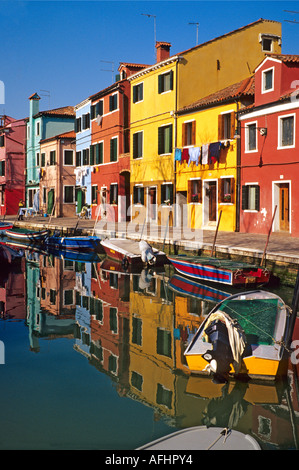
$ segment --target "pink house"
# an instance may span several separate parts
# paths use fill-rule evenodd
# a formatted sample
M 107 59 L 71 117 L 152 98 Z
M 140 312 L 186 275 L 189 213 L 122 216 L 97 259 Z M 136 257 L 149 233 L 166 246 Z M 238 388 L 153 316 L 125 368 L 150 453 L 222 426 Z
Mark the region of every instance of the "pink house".
M 0 215 L 10 215 L 17 214 L 20 200 L 25 198 L 25 158 L 26 152 L 25 148 L 26 142 L 26 123 L 25 119 L 17 120 L 11 117 L 5 115 L 1 117 L 0 126 Z

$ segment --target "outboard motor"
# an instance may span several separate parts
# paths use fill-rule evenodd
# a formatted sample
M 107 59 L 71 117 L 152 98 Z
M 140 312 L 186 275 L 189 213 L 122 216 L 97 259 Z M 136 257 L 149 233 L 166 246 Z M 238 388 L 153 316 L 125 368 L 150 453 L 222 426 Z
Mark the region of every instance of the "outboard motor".
M 228 333 L 227 329 L 225 325 L 221 320 L 215 320 L 206 328 L 205 332 L 208 337 L 209 342 L 213 344 L 213 349 L 205 352 L 202 357 L 209 363 L 209 368 L 213 375 L 213 381 L 217 383 L 223 383 L 227 382 L 230 369 L 230 365 L 233 361 L 233 356 L 229 341 Z
M 144 263 L 148 263 L 150 265 L 154 265 L 156 262 L 156 258 L 151 247 L 145 240 L 141 240 L 139 243 L 139 247 L 141 254 L 141 258 Z

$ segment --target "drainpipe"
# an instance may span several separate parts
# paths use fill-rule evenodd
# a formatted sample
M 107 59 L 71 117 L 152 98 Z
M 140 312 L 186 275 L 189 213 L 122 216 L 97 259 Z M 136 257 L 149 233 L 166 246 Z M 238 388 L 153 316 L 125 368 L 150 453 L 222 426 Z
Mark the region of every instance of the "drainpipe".
M 236 192 L 236 226 L 235 231 L 238 232 L 240 231 L 240 209 L 241 179 L 241 138 L 237 138 L 236 140 L 237 150 L 237 156 L 236 161 L 237 165 Z M 236 99 L 237 111 L 237 135 L 241 137 L 241 132 L 240 134 L 241 129 L 240 122 L 238 118 L 239 104 L 239 103 Z

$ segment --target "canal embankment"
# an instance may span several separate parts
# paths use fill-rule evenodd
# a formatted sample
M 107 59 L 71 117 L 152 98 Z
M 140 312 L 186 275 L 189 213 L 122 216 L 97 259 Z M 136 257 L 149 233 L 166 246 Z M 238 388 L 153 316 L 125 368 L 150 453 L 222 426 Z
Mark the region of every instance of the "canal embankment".
M 216 257 L 257 263 L 261 263 L 273 272 L 274 278 L 278 277 L 283 285 L 294 286 L 299 266 L 299 238 L 292 237 L 287 234 L 272 233 L 268 242 L 266 235 L 232 232 L 218 232 L 215 241 L 215 230 L 193 230 L 163 226 L 159 226 L 155 224 L 138 224 L 130 222 L 122 222 L 118 223 L 101 221 L 96 223 L 94 220 L 73 218 L 58 218 L 28 217 L 19 222 L 16 216 L 7 217 L 4 221 L 11 221 L 17 226 L 32 229 L 48 228 L 50 231 L 59 230 L 65 235 L 96 235 L 103 238 L 117 237 L 130 238 L 138 241 L 141 237 L 158 248 L 163 249 L 167 253 L 190 253 L 209 255 L 214 245 L 214 253 Z

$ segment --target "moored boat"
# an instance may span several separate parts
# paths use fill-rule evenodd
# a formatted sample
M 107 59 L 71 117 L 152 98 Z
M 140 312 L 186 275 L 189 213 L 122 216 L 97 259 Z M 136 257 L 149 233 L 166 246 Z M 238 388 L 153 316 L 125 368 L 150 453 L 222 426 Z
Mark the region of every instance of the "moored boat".
M 48 235 L 48 230 L 44 229 L 46 230 L 35 231 L 27 229 L 19 228 L 14 228 L 5 230 L 5 235 L 10 238 L 15 240 L 33 243 L 39 243 L 44 241 Z
M 232 286 L 237 286 L 249 284 L 265 284 L 269 282 L 271 273 L 268 269 L 252 264 L 229 260 L 198 256 L 176 255 L 168 256 L 168 259 L 179 273 L 192 278 L 203 281 L 215 282 Z
M 292 332 L 292 326 L 290 310 L 278 295 L 260 290 L 255 290 L 233 295 L 216 305 L 199 328 L 184 353 L 191 373 L 212 374 L 215 381 L 226 382 L 230 376 L 255 378 L 272 380 L 285 375 L 287 370 L 287 355 L 286 346 Z
M 3 264 L 8 265 L 12 265 L 17 263 L 23 258 L 24 254 L 25 253 L 21 251 L 8 246 L 4 243 L 0 242 L 0 263 Z
M 4 231 L 8 229 L 11 229 L 13 226 L 13 224 L 8 222 L 0 222 L 0 233 L 1 235 L 3 230 Z
M 238 431 L 227 428 L 199 426 L 195 426 L 189 428 L 183 429 L 167 435 L 138 448 L 137 450 L 183 450 L 261 450 L 260 444 L 250 435 L 242 433 Z M 177 455 L 173 455 L 173 463 L 192 463 L 190 459 L 190 455 L 179 456 Z
M 168 285 L 170 289 L 179 294 L 180 294 L 218 303 L 231 295 L 231 293 L 227 292 L 221 290 L 208 285 L 206 285 L 180 275 L 173 275 L 169 281 L 168 280 Z
M 132 265 L 141 265 L 145 264 L 154 265 L 162 265 L 167 263 L 167 257 L 165 253 L 156 249 L 151 247 L 146 241 L 142 240 L 140 242 L 128 239 L 117 238 L 108 239 L 102 240 L 101 243 L 108 257 L 121 262 L 124 267 Z
M 52 247 L 67 250 L 73 250 L 82 251 L 95 250 L 99 248 L 100 244 L 100 238 L 95 236 L 60 236 L 54 235 L 49 237 L 45 240 L 45 244 L 50 247 Z

